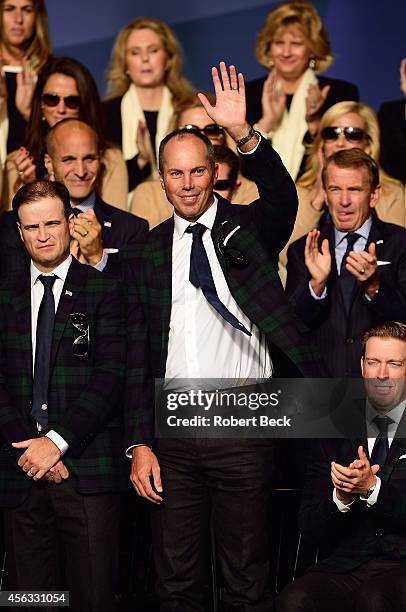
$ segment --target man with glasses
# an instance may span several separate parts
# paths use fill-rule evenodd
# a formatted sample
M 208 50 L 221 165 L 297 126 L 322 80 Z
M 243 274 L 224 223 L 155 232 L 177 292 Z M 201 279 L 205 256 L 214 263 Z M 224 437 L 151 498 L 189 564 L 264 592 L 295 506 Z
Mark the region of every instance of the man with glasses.
M 21 188 L 13 198 L 13 211 L 17 218 L 20 235 L 30 259 L 22 273 L 2 283 L 0 298 L 0 502 L 3 510 L 8 585 L 11 590 L 70 590 L 70 610 L 77 612 L 84 610 L 112 612 L 114 608 L 113 591 L 116 571 L 117 529 L 119 518 L 119 494 L 125 487 L 121 447 L 122 426 L 121 397 L 124 374 L 125 328 L 122 293 L 114 279 L 76 261 L 70 253 L 71 236 L 76 231 L 69 193 L 63 185 L 46 181 L 37 181 Z
M 344 406 L 348 430 L 354 430 L 354 439 L 332 439 L 315 442 L 306 480 L 299 517 L 302 533 L 320 546 L 318 562 L 310 567 L 307 573 L 286 588 L 277 601 L 276 612 L 347 612 L 355 610 L 377 612 L 406 612 L 406 513 L 405 498 L 406 474 L 406 325 L 398 322 L 387 322 L 378 324 L 363 334 L 361 368 L 367 400 L 348 408 Z
M 65 119 L 51 128 L 46 139 L 47 151 L 45 158 L 45 163 L 50 179 L 62 182 L 69 191 L 72 208 L 75 215 L 71 246 L 71 252 L 80 262 L 90 265 L 101 271 L 117 275 L 120 269 L 121 253 L 128 246 L 136 242 L 140 235 L 148 230 L 147 224 L 143 219 L 109 205 L 98 196 L 98 188 L 103 169 L 101 162 L 97 136 L 93 129 L 85 123 L 76 119 Z M 0 272 L 2 276 L 17 273 L 24 265 L 25 254 L 16 231 L 14 214 L 10 212 L 5 214 L 0 222 L 0 251 L 4 253 L 0 262 Z
M 375 161 L 362 150 L 356 148 L 336 152 L 327 159 L 322 175 L 325 194 L 331 220 L 320 230 L 313 230 L 290 246 L 288 252 L 287 281 L 286 290 L 295 307 L 297 313 L 313 332 L 313 337 L 327 365 L 331 376 L 360 376 L 359 366 L 361 354 L 361 336 L 364 330 L 379 321 L 392 320 L 406 321 L 406 230 L 396 225 L 383 222 L 377 218 L 373 210 L 380 195 L 379 172 Z

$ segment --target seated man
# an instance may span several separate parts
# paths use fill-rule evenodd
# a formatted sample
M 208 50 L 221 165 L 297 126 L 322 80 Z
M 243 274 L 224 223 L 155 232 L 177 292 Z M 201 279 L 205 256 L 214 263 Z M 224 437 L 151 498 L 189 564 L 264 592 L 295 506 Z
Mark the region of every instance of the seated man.
M 120 268 L 121 250 L 137 240 L 140 234 L 145 233 L 148 229 L 147 223 L 143 220 L 106 203 L 98 195 L 98 188 L 103 169 L 101 164 L 97 136 L 91 127 L 81 121 L 74 119 L 67 119 L 58 123 L 49 131 L 46 142 L 48 151 L 45 157 L 45 162 L 50 179 L 61 182 L 67 187 L 75 216 L 75 221 L 71 252 L 81 263 L 86 263 L 101 271 L 118 274 Z M 0 221 L 0 277 L 16 275 L 24 268 L 27 257 L 19 237 L 14 213 L 11 211 L 4 214 Z
M 364 436 L 360 435 L 360 440 L 323 440 L 315 443 L 307 475 L 299 517 L 301 532 L 319 544 L 328 545 L 329 554 L 310 568 L 306 575 L 287 586 L 278 599 L 277 612 L 365 612 L 398 612 L 406 610 L 406 514 L 405 498 L 406 444 L 405 432 L 406 420 L 406 325 L 398 322 L 386 322 L 372 327 L 363 336 L 362 374 L 364 378 L 367 399 L 363 415 Z
M 339 150 L 329 158 L 323 170 L 322 178 L 331 221 L 319 231 L 314 229 L 307 235 L 293 243 L 288 250 L 287 282 L 286 292 L 295 305 L 296 313 L 313 331 L 313 337 L 332 376 L 360 376 L 359 366 L 361 354 L 361 334 L 373 324 L 388 320 L 406 321 L 406 230 L 396 225 L 383 222 L 374 215 L 373 210 L 379 195 L 379 173 L 375 161 L 361 149 Z

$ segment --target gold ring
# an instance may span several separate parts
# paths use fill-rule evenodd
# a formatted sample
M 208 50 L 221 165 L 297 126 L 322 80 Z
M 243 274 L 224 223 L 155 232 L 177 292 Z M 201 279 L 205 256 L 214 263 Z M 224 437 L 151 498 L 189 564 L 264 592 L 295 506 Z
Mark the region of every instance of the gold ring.
M 88 235 L 88 231 L 85 231 L 83 235 L 83 237 L 86 237 Z
M 363 268 L 362 267 L 360 273 L 363 274 L 365 273 L 365 269 Z

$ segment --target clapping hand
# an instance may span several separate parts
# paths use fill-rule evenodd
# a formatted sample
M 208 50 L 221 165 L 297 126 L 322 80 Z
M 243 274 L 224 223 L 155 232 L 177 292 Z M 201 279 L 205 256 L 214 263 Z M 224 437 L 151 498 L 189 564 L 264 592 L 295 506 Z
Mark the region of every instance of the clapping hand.
M 16 92 L 15 103 L 18 110 L 25 120 L 28 121 L 31 111 L 31 104 L 36 82 L 36 75 L 32 68 L 28 57 L 24 57 L 22 60 L 23 71 L 16 74 Z
M 308 234 L 306 239 L 304 255 L 305 259 L 305 264 L 309 272 L 311 278 L 310 281 L 314 293 L 319 296 L 323 293 L 328 278 L 331 271 L 331 261 L 332 263 L 328 240 L 324 239 L 321 245 L 321 252 L 319 249 L 318 240 L 320 235 L 320 231 L 316 229 L 312 229 Z
M 400 88 L 403 94 L 406 96 L 406 58 L 403 58 L 400 65 Z
M 277 78 L 275 71 L 271 71 L 264 83 L 261 100 L 262 108 L 262 116 L 257 124 L 259 129 L 265 134 L 277 129 L 282 119 L 286 104 L 286 96 L 281 89 L 281 85 Z

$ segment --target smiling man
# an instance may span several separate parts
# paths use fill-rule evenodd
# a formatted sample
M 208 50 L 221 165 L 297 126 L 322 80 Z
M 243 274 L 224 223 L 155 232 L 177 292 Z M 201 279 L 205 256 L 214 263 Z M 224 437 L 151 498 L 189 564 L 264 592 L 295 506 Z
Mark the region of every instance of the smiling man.
M 3 283 L 0 300 L 0 504 L 3 508 L 9 587 L 14 590 L 50 590 L 62 588 L 61 574 L 64 570 L 72 610 L 112 611 L 119 510 L 119 492 L 124 488 L 123 465 L 120 456 L 122 427 L 121 394 L 124 374 L 125 332 L 122 294 L 114 279 L 76 261 L 70 254 L 71 234 L 76 230 L 68 190 L 59 183 L 39 181 L 20 188 L 13 200 L 13 210 L 18 219 L 19 233 L 31 260 L 21 274 Z
M 385 322 L 372 327 L 363 336 L 363 353 L 361 364 L 366 392 L 366 405 L 359 411 L 363 421 L 358 440 L 320 440 L 315 443 L 305 485 L 299 518 L 302 533 L 320 546 L 319 561 L 308 569 L 307 573 L 286 588 L 277 601 L 277 612 L 349 612 L 355 610 L 377 612 L 406 612 L 406 532 L 404 528 L 406 517 L 405 502 L 406 434 L 406 325 L 398 322 Z M 347 420 L 355 416 L 348 414 Z
M 286 299 L 277 272 L 277 255 L 290 234 L 296 211 L 297 200 L 293 182 L 270 144 L 251 128 L 245 117 L 245 92 L 242 74 L 220 62 L 220 72 L 213 67 L 212 74 L 217 101 L 213 107 L 203 94 L 198 95 L 212 122 L 222 125 L 245 157 L 258 186 L 260 198 L 247 206 L 234 206 L 215 191 L 218 172 L 212 144 L 200 130 L 180 129 L 162 139 L 159 155 L 160 180 L 175 214 L 148 234 L 136 259 L 128 264 L 128 279 L 133 298 L 130 310 L 127 379 L 126 424 L 127 453 L 132 456 L 131 480 L 137 493 L 157 506 L 152 513 L 152 534 L 161 610 L 202 610 L 209 519 L 212 515 L 220 566 L 224 581 L 224 600 L 230 608 L 260 612 L 271 611 L 273 596 L 270 589 L 268 533 L 269 521 L 268 506 L 273 464 L 274 446 L 272 440 L 241 440 L 239 431 L 235 439 L 153 440 L 153 404 L 148 393 L 148 380 L 165 377 L 175 391 L 181 389 L 185 379 L 236 379 L 235 386 L 246 380 L 282 375 L 289 363 L 290 373 L 314 375 L 318 372 L 317 357 L 305 339 Z M 149 348 L 150 360 L 144 357 Z
M 331 221 L 320 230 L 313 229 L 309 234 L 292 244 L 288 251 L 287 281 L 286 290 L 293 302 L 297 313 L 313 331 L 315 340 L 326 362 L 331 376 L 355 376 L 360 375 L 361 335 L 365 329 L 380 321 L 393 320 L 406 321 L 406 229 L 380 221 L 373 211 L 380 192 L 378 167 L 372 158 L 360 149 L 338 151 L 329 157 L 323 170 L 323 183 Z
M 92 266 L 99 270 L 119 275 L 122 251 L 138 240 L 139 236 L 148 230 L 147 223 L 135 215 L 128 213 L 106 203 L 98 196 L 98 188 L 103 169 L 100 159 L 100 154 L 97 136 L 93 129 L 85 123 L 76 119 L 66 119 L 53 126 L 47 136 L 47 153 L 45 157 L 45 163 L 50 180 L 59 181 L 68 189 L 72 208 L 75 214 L 71 245 L 71 253 L 81 262 Z M 24 268 L 26 257 L 16 230 L 14 212 L 4 213 L 0 221 L 0 276 L 17 274 Z

